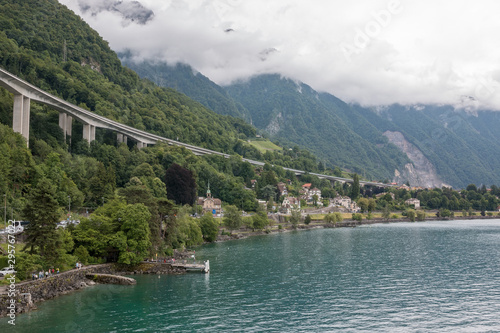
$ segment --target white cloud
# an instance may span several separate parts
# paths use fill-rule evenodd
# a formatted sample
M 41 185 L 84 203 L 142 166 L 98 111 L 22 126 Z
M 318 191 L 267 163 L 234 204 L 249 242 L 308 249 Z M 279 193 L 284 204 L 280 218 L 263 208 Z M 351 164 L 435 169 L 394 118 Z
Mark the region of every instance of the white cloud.
M 500 11 L 500 3 L 493 0 L 481 0 L 474 3 L 464 0 L 449 1 L 361 0 L 352 3 L 338 0 L 289 0 L 285 1 L 251 0 L 172 0 L 168 1 L 140 0 L 141 5 L 154 12 L 154 17 L 144 25 L 131 23 L 118 11 L 81 12 L 79 4 L 87 3 L 92 7 L 94 0 L 59 0 L 82 17 L 107 40 L 115 51 L 131 49 L 142 57 L 188 63 L 217 83 L 224 84 L 256 74 L 277 72 L 306 83 L 318 90 L 329 92 L 345 100 L 370 105 L 398 103 L 442 103 L 495 109 L 500 110 L 500 47 L 496 34 L 500 25 L 494 14 Z M 122 8 L 135 8 L 121 4 Z

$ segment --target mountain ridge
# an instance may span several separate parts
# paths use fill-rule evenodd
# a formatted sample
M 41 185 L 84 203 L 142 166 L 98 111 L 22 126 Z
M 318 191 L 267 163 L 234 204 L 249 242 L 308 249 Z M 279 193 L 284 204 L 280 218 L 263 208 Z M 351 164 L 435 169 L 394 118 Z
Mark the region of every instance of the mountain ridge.
M 262 74 L 221 87 L 227 94 L 220 93 L 225 105 L 238 105 L 238 111 L 229 111 L 226 106 L 206 103 L 202 88 L 190 89 L 188 85 L 177 85 L 180 91 L 215 111 L 222 114 L 228 113 L 246 120 L 268 135 L 275 141 L 298 145 L 311 150 L 325 161 L 349 171 L 381 179 L 385 178 L 402 182 L 408 181 L 416 186 L 423 186 L 426 182 L 415 181 L 415 176 L 400 177 L 408 171 L 408 163 L 415 164 L 404 151 L 398 149 L 383 135 L 386 131 L 399 132 L 428 159 L 436 171 L 433 184 L 439 187 L 446 184 L 464 188 L 470 183 L 491 184 L 499 182 L 500 173 L 497 166 L 500 162 L 494 155 L 500 155 L 499 134 L 494 128 L 500 124 L 499 114 L 491 111 L 480 111 L 476 117 L 463 110 L 456 110 L 451 106 L 418 105 L 414 106 L 395 105 L 376 107 L 365 107 L 355 104 L 349 104 L 329 93 L 318 92 L 306 84 L 277 74 Z M 170 73 L 176 71 L 176 66 L 168 66 L 170 79 L 177 76 Z M 163 85 L 173 87 L 179 82 L 164 80 Z M 212 86 L 216 85 L 200 73 L 196 73 Z M 324 138 L 336 143 L 336 147 L 326 144 Z M 196 72 L 188 64 L 182 66 Z M 472 158 L 464 158 L 459 151 Z M 161 71 L 156 71 L 156 76 L 162 76 Z

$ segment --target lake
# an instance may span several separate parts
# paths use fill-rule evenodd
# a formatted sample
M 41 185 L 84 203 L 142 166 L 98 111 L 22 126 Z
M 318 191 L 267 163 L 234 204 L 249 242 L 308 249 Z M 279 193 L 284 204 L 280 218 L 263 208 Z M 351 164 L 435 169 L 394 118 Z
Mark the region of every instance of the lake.
M 6 331 L 27 332 L 223 332 L 231 331 L 272 332 L 500 332 L 500 220 L 456 221 L 442 222 L 381 224 L 352 228 L 320 229 L 275 234 L 196 247 L 197 260 L 210 259 L 211 274 L 193 273 L 178 276 L 154 275 L 134 276 L 138 283 L 134 286 L 99 285 L 42 303 L 37 311 L 17 316 L 15 330 L 11 327 Z M 6 319 L 1 319 L 0 326 L 7 327 Z

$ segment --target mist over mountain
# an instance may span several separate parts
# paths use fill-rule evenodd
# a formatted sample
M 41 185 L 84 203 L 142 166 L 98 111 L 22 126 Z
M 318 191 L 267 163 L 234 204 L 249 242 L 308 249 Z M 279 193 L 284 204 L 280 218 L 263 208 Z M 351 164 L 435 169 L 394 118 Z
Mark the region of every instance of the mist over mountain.
M 105 0 L 78 0 L 77 2 L 79 7 L 83 13 L 90 12 L 94 16 L 104 11 L 106 11 L 120 14 L 123 18 L 125 22 L 134 22 L 140 24 L 145 24 L 154 18 L 154 12 L 144 6 L 138 1 L 134 1 L 126 2 L 128 1 Z
M 250 122 L 273 139 L 305 147 L 327 162 L 353 172 L 357 172 L 368 177 L 391 180 L 401 183 L 408 182 L 414 186 L 437 187 L 447 185 L 462 188 L 471 183 L 491 185 L 500 182 L 500 148 L 499 139 L 500 113 L 489 111 L 472 113 L 449 106 L 417 105 L 413 106 L 396 105 L 367 108 L 359 105 L 346 103 L 331 94 L 317 92 L 308 85 L 274 74 L 261 75 L 221 88 L 187 64 L 171 66 L 146 61 L 141 64 L 126 63 L 130 68 L 160 85 L 174 88 L 196 100 L 218 113 L 238 116 Z
M 144 61 L 137 63 L 133 60 L 133 55 L 129 52 L 123 52 L 118 54 L 122 63 L 143 77 L 147 78 L 159 86 L 172 88 L 189 96 L 196 96 L 197 101 L 220 114 L 239 117 L 249 121 L 251 120 L 243 106 L 230 97 L 225 89 L 216 84 L 199 72 L 195 71 L 192 67 L 186 64 L 178 63 L 171 65 L 164 62 Z

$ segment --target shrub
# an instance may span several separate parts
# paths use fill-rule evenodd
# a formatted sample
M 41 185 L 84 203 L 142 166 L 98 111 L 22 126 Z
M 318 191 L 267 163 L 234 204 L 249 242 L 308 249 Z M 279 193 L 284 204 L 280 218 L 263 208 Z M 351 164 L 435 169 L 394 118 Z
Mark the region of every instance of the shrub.
M 360 222 L 361 222 L 363 218 L 362 214 L 358 213 L 353 213 L 352 215 L 352 219 L 357 221 Z
M 415 220 L 416 214 L 415 210 L 411 209 L 409 209 L 406 211 L 406 215 L 411 222 L 414 222 Z
M 422 211 L 420 210 L 416 212 L 416 220 L 419 221 L 424 221 L 426 217 L 426 215 L 425 211 Z
M 326 215 L 325 214 L 323 221 L 327 224 L 334 224 L 336 223 L 336 219 L 334 214 L 330 213 Z
M 343 221 L 343 217 L 341 213 L 340 212 L 336 212 L 334 213 L 335 217 L 335 221 L 337 222 L 341 222 Z

